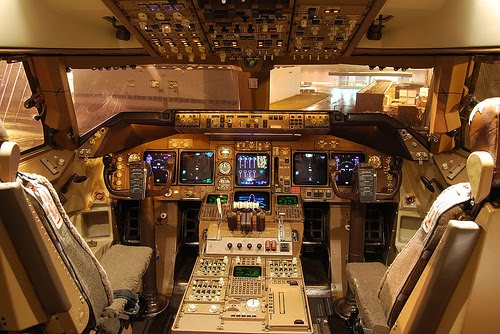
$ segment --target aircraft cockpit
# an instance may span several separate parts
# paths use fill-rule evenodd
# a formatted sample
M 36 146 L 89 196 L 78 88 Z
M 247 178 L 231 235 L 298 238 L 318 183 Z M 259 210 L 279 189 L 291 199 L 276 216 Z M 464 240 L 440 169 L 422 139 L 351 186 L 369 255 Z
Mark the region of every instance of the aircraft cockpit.
M 6 33 L 0 36 L 0 334 L 22 333 L 171 334 L 274 334 L 500 333 L 496 314 L 498 295 L 494 288 L 500 274 L 496 267 L 499 232 L 500 63 L 499 6 L 495 1 L 449 0 L 434 1 L 358 0 L 325 1 L 305 0 L 90 0 L 83 2 L 72 0 L 4 0 L 0 6 L 0 25 Z

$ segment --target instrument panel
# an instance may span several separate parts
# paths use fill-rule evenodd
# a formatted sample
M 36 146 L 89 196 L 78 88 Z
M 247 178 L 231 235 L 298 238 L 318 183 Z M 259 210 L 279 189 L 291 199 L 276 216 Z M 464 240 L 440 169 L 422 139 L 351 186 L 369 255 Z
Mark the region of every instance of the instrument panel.
M 114 159 L 118 161 L 117 170 L 112 174 L 111 186 L 117 190 L 129 188 L 126 163 L 131 155 L 139 156 L 151 166 L 155 187 L 160 187 L 164 183 L 163 166 L 169 158 L 175 158 L 175 174 L 171 190 L 159 199 L 170 200 L 201 200 L 209 193 L 231 194 L 230 201 L 245 201 L 251 196 L 258 196 L 270 206 L 279 200 L 272 195 L 296 195 L 303 201 L 343 202 L 335 196 L 331 188 L 329 172 L 331 163 L 341 172 L 337 177 L 336 182 L 339 187 L 350 187 L 352 174 L 355 166 L 362 162 L 367 162 L 373 166 L 377 173 L 377 193 L 391 193 L 396 185 L 390 172 L 395 157 L 343 139 L 331 136 L 303 136 L 300 141 L 240 140 L 215 140 L 209 136 L 199 134 L 187 135 L 180 134 L 158 140 L 115 154 Z M 396 197 L 390 201 L 397 201 Z

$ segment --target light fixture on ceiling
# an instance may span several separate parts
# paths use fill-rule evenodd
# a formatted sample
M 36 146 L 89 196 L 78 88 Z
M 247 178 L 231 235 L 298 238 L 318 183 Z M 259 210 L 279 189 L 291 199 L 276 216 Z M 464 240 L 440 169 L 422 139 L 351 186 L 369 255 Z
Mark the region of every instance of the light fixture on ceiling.
M 382 37 L 382 32 L 384 25 L 382 24 L 393 18 L 393 16 L 391 15 L 379 15 L 377 20 L 378 24 L 375 23 L 376 21 L 373 22 L 368 29 L 367 34 L 367 39 L 370 40 L 380 40 Z

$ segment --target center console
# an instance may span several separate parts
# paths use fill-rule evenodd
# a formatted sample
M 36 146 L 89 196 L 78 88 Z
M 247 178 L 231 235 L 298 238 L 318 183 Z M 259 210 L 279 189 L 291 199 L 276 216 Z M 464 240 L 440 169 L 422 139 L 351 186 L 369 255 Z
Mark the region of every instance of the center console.
M 260 333 L 264 332 L 281 333 L 312 333 L 311 317 L 306 295 L 301 263 L 299 256 L 301 244 L 297 231 L 293 230 L 293 222 L 303 223 L 303 209 L 299 197 L 295 195 L 272 195 L 267 191 L 247 190 L 235 191 L 234 196 L 209 194 L 204 201 L 200 213 L 200 225 L 204 235 L 200 251 L 172 329 L 174 333 Z M 253 169 L 253 159 L 250 163 Z

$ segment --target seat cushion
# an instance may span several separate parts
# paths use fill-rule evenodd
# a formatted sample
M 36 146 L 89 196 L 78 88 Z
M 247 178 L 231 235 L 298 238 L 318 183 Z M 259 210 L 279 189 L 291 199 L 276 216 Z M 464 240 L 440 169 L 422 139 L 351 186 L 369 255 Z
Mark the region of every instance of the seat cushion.
M 368 262 L 366 263 L 348 263 L 346 268 L 348 284 L 355 296 L 360 318 L 362 319 L 364 326 L 376 333 L 384 334 L 389 333 L 389 329 L 382 305 L 378 297 L 378 292 L 381 281 L 387 269 L 386 265 L 376 262 Z
M 107 274 L 112 288 L 114 290 L 128 289 L 135 293 L 138 289 L 142 277 L 149 265 L 152 253 L 151 248 L 147 247 L 114 245 L 104 254 L 100 262 Z M 110 317 L 118 316 L 123 310 L 126 304 L 126 300 L 122 298 L 113 299 L 113 304 L 105 309 L 103 316 Z

